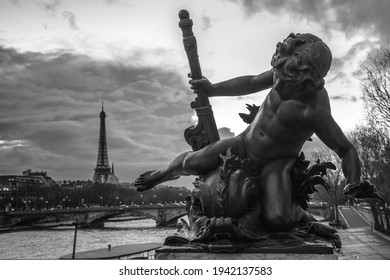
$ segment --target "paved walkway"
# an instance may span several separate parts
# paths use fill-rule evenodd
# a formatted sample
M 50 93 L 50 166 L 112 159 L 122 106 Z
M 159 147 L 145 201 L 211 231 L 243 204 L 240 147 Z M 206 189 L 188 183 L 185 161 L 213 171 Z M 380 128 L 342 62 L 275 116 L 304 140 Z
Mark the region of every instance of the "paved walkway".
M 339 208 L 339 215 L 348 228 L 352 228 L 369 227 L 371 226 L 371 219 L 364 216 L 358 211 L 353 207 L 345 207 L 345 206 Z
M 382 234 L 371 229 L 371 220 L 370 215 L 362 211 L 358 211 L 354 208 L 341 208 L 340 211 L 342 219 L 348 227 L 347 229 L 337 229 L 342 242 L 342 247 L 341 251 L 338 255 L 339 260 L 390 260 L 390 237 Z
M 387 239 L 376 233 L 372 231 L 370 227 L 359 227 L 361 228 L 338 229 L 338 233 L 342 241 L 342 247 L 341 251 L 338 255 L 339 260 L 359 260 L 357 259 L 366 260 L 390 260 L 390 240 Z

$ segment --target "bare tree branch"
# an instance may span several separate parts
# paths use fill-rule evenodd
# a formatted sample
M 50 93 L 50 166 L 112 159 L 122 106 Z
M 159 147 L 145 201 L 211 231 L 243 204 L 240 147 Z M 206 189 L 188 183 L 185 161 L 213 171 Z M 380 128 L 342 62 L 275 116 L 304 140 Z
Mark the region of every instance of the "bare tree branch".
M 349 133 L 348 137 L 357 150 L 361 160 L 361 167 L 363 179 L 369 179 L 377 187 L 380 194 L 384 197 L 386 201 L 390 202 L 390 142 L 389 131 L 383 127 L 381 128 L 372 123 L 367 126 L 358 126 L 353 132 Z
M 363 94 L 362 97 L 365 105 L 368 118 L 383 126 L 390 128 L 390 45 L 381 48 L 375 55 L 369 57 L 365 62 L 360 64 L 359 78 Z

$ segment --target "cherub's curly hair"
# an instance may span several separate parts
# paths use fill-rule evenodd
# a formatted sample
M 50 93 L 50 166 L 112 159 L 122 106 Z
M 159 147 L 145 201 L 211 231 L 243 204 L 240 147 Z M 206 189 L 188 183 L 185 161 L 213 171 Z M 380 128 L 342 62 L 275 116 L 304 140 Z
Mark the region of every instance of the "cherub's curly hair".
M 297 34 L 291 33 L 284 41 L 277 44 L 276 51 L 272 58 L 271 63 L 278 75 L 280 79 L 293 84 L 303 83 L 303 86 L 312 90 L 318 90 L 323 88 L 325 82 L 324 78 L 331 66 L 332 56 L 331 52 L 327 45 L 319 38 L 309 33 L 303 34 Z

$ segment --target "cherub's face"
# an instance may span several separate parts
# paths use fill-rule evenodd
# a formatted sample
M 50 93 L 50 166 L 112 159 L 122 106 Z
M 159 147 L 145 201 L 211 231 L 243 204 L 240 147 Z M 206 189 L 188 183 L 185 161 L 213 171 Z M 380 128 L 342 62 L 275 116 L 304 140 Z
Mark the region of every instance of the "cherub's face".
M 310 70 L 308 67 L 305 67 L 306 74 L 300 69 L 301 53 L 296 50 L 292 48 L 288 49 L 289 44 L 291 44 L 292 38 L 289 37 L 282 42 L 284 43 L 278 43 L 274 54 L 271 63 L 274 68 L 274 77 L 273 86 L 274 90 L 278 95 L 281 100 L 286 100 L 295 99 L 303 95 L 306 91 L 303 86 L 304 78 Z

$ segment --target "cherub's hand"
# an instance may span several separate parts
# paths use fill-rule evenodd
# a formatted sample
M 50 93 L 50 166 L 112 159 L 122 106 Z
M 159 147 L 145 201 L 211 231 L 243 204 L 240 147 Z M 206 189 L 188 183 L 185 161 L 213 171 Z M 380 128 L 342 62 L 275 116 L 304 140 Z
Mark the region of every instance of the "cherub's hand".
M 345 195 L 354 197 L 355 198 L 375 198 L 383 200 L 383 198 L 378 192 L 376 188 L 369 180 L 362 181 L 364 182 L 353 184 L 349 184 L 345 186 L 344 191 L 343 191 Z
M 199 79 L 195 80 L 191 78 L 193 77 L 192 76 L 190 72 L 188 75 L 188 77 L 192 79 L 189 82 L 190 86 L 194 93 L 199 93 L 199 88 L 203 88 L 202 89 L 207 95 L 208 96 L 212 96 L 213 89 L 213 85 L 207 78 L 203 77 L 201 78 L 203 79 Z

